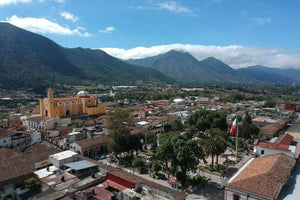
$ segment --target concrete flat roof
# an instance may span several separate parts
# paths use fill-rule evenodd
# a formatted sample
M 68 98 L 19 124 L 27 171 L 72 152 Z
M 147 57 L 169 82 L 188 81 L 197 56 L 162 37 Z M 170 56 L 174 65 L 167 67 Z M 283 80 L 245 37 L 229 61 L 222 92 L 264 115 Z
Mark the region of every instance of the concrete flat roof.
M 35 171 L 34 174 L 36 174 L 39 178 L 40 179 L 41 179 L 53 174 L 58 168 L 54 166 L 50 166 L 48 171 L 47 168 L 45 168 Z
M 51 157 L 57 160 L 63 160 L 67 158 L 69 158 L 75 155 L 76 155 L 78 154 L 70 150 L 66 150 L 68 151 L 65 151 L 58 153 L 50 155 L 49 157 Z

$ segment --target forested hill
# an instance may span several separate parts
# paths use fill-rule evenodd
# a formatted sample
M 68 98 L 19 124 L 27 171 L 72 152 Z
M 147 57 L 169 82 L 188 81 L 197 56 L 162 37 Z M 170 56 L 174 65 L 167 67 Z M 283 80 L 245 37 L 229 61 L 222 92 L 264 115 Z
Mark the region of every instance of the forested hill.
M 80 84 L 99 83 L 122 84 L 133 84 L 137 82 L 144 82 L 148 83 L 152 82 L 171 83 L 173 80 L 160 72 L 152 69 L 148 69 L 132 65 L 111 56 L 100 50 L 95 50 L 79 48 L 71 49 L 62 47 L 49 39 L 45 37 L 22 29 L 7 23 L 0 23 L 0 87 L 9 89 L 24 88 L 31 88 L 40 87 L 58 84 Z
M 280 75 L 280 73 L 274 73 L 267 71 L 256 71 L 252 70 L 244 69 L 237 70 L 232 68 L 222 61 L 213 57 L 209 57 L 203 60 L 199 61 L 190 54 L 189 53 L 175 50 L 168 51 L 169 52 L 155 56 L 143 58 L 144 59 L 131 59 L 126 61 L 129 63 L 134 64 L 158 70 L 166 75 L 183 82 L 213 83 L 291 83 L 296 81 L 296 80 Z

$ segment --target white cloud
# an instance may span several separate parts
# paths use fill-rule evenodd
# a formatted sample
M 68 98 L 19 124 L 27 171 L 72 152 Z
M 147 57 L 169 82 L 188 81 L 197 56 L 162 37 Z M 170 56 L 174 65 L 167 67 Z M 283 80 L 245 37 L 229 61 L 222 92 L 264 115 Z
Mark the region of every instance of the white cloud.
M 100 33 L 105 33 L 105 34 L 113 32 L 115 29 L 114 27 L 108 27 L 103 30 L 99 30 Z
M 71 13 L 64 11 L 60 13 L 60 16 L 67 20 L 74 22 L 76 22 L 79 18 Z
M 133 8 L 140 10 L 167 10 L 167 11 L 179 14 L 185 14 L 194 15 L 194 13 L 192 9 L 185 7 L 180 5 L 174 1 L 169 1 L 158 3 L 153 3 L 152 1 L 148 1 L 146 5 L 130 6 L 128 7 Z
M 270 67 L 285 68 L 295 68 L 300 69 L 300 55 L 290 51 L 278 48 L 270 48 L 250 47 L 237 45 L 223 46 L 206 46 L 202 45 L 180 44 L 173 44 L 169 45 L 165 45 L 148 47 L 138 47 L 126 50 L 127 49 L 113 48 L 100 48 L 109 54 L 113 56 L 117 57 L 121 59 L 136 59 L 143 58 L 160 54 L 165 53 L 173 49 L 181 50 L 189 53 L 193 55 L 196 59 L 201 60 L 211 56 L 215 57 L 223 61 L 227 64 L 234 68 L 238 68 L 256 65 L 262 65 Z
M 191 14 L 194 12 L 192 10 L 186 7 L 181 6 L 176 3 L 177 2 L 171 1 L 166 1 L 168 2 L 158 3 L 156 4 L 158 9 L 168 10 L 168 11 L 176 13 L 180 13 Z
M 0 6 L 9 5 L 10 4 L 25 3 L 29 3 L 32 1 L 30 0 L 0 0 Z
M 62 35 L 75 35 L 83 37 L 89 37 L 92 35 L 87 32 L 80 32 L 79 29 L 73 29 L 73 30 L 68 27 L 64 27 L 56 23 L 44 18 L 33 18 L 29 17 L 23 18 L 16 16 L 18 15 L 13 15 L 12 17 L 8 18 L 7 17 L 5 22 L 8 22 L 18 27 L 37 33 L 46 33 Z
M 254 18 L 254 21 L 256 24 L 263 25 L 267 23 L 271 22 L 271 18 L 269 17 L 265 18 Z

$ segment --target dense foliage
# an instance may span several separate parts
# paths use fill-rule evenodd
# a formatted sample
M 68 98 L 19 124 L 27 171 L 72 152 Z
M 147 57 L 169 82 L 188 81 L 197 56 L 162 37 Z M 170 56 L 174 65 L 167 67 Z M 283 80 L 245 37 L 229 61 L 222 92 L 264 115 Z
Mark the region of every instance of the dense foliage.
M 47 38 L 24 30 L 7 23 L 0 23 L 0 78 L 0 87 L 11 89 L 22 88 L 33 88 L 39 92 L 49 86 L 61 84 L 68 84 L 70 85 L 96 83 L 125 84 L 136 84 L 142 82 L 160 82 L 164 83 L 173 81 L 158 71 L 141 67 L 134 66 L 113 57 L 100 50 L 96 50 L 77 48 L 73 49 L 63 48 Z

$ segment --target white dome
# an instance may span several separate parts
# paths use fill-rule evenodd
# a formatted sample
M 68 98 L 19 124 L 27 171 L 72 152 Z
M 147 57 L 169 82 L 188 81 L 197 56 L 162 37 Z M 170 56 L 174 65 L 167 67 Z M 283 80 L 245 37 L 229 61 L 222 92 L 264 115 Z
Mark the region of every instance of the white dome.
M 79 91 L 77 94 L 77 96 L 82 97 L 90 96 L 88 95 L 90 94 L 86 91 L 82 90 L 83 91 Z

